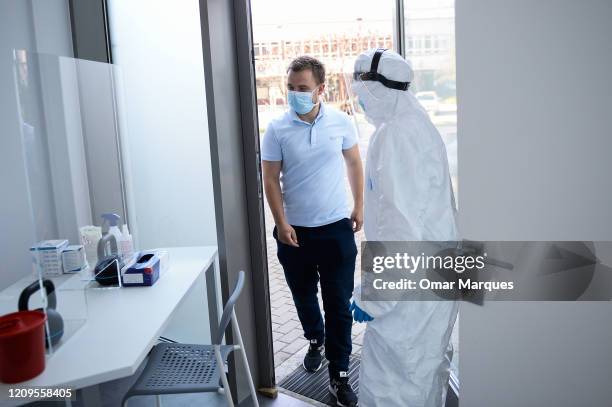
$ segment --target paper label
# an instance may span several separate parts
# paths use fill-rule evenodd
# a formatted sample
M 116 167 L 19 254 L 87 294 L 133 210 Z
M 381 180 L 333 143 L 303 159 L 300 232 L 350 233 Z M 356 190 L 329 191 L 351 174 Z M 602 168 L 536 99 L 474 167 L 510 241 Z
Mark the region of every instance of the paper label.
M 131 274 L 124 274 L 123 277 L 123 283 L 126 284 L 143 284 L 144 280 L 143 279 L 143 275 L 141 274 L 133 274 L 129 273 Z

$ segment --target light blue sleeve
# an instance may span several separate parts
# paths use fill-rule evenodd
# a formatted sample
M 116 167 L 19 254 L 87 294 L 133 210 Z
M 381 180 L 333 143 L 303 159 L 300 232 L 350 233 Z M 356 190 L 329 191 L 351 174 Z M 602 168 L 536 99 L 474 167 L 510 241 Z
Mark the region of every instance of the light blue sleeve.
M 282 161 L 282 151 L 281 146 L 276 136 L 273 126 L 269 125 L 266 130 L 263 139 L 261 147 L 261 159 L 267 161 Z
M 346 120 L 346 129 L 345 134 L 343 140 L 342 149 L 345 150 L 349 149 L 354 146 L 358 142 L 357 133 L 352 117 L 347 115 Z

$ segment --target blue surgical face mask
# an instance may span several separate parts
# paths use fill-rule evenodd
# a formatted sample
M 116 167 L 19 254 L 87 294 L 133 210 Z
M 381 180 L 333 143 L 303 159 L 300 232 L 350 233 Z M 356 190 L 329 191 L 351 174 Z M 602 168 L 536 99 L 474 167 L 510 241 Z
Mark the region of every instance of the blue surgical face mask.
M 288 102 L 290 106 L 296 113 L 301 115 L 309 113 L 314 108 L 316 104 L 312 101 L 313 97 L 313 92 L 302 92 L 290 90 L 288 92 Z

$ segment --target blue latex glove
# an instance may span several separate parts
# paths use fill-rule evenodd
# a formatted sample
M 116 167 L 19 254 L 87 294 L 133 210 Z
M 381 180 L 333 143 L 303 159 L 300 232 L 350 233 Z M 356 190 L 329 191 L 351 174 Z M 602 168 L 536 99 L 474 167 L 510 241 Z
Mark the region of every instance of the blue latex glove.
M 360 323 L 372 321 L 374 318 L 364 311 L 359 307 L 357 305 L 353 300 L 350 305 L 349 309 L 353 314 L 353 318 L 356 322 L 360 322 Z

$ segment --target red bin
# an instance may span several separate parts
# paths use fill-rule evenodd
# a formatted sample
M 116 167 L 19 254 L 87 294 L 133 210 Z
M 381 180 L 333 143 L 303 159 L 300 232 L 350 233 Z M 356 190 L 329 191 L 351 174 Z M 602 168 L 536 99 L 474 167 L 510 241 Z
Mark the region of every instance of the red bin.
M 44 327 L 47 315 L 40 311 L 20 311 L 0 317 L 0 382 L 9 383 L 16 383 L 25 381 L 33 378 L 40 374 L 45 368 L 45 360 Z

